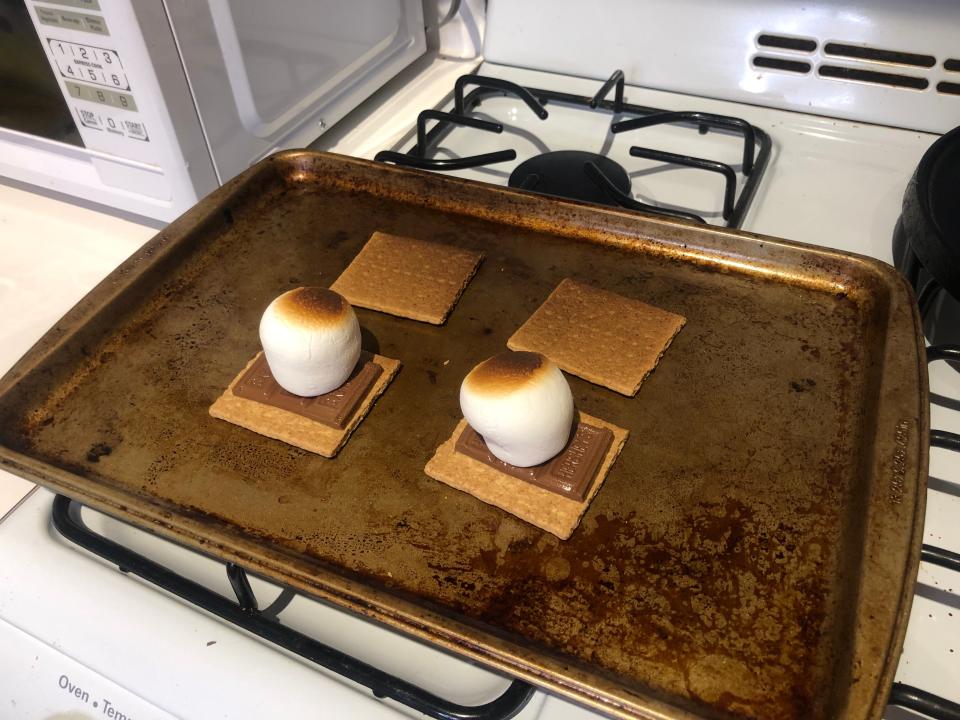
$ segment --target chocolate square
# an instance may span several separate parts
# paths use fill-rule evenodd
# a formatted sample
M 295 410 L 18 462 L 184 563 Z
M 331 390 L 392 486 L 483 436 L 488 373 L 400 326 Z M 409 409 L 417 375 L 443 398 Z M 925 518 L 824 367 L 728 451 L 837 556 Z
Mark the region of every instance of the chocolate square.
M 235 385 L 233 389 L 234 395 L 298 414 L 333 428 L 342 429 L 347 425 L 364 398 L 384 370 L 372 360 L 372 354 L 363 352 L 352 374 L 342 386 L 328 393 L 314 397 L 303 397 L 285 391 L 274 379 L 264 354 L 260 355 Z
M 585 498 L 598 469 L 613 440 L 613 434 L 609 429 L 578 422 L 566 446 L 558 455 L 542 464 L 525 468 L 512 465 L 501 460 L 491 453 L 481 435 L 467 424 L 456 443 L 455 448 L 457 452 L 484 463 L 499 471 L 547 490 L 579 502 Z

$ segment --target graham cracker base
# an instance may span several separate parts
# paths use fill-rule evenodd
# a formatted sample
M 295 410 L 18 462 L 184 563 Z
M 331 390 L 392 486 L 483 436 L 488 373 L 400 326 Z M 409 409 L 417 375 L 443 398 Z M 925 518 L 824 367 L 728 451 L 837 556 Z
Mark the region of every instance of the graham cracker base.
M 484 463 L 457 452 L 454 447 L 460 435 L 468 425 L 465 419 L 460 421 L 449 439 L 440 446 L 425 467 L 426 475 L 471 495 L 486 503 L 497 507 L 564 540 L 570 537 L 603 483 L 627 440 L 629 431 L 581 412 L 579 418 L 584 423 L 610 429 L 614 437 L 598 469 L 592 485 L 583 502 L 567 498 L 508 475 Z
M 372 356 L 372 361 L 384 370 L 373 385 L 344 429 L 336 429 L 292 412 L 278 408 L 253 400 L 239 397 L 233 394 L 233 388 L 246 371 L 261 356 L 262 350 L 238 374 L 223 393 L 209 408 L 210 415 L 263 435 L 329 458 L 335 457 L 354 430 L 360 423 L 400 369 L 400 361 L 377 355 Z
M 635 396 L 643 382 L 655 368 L 671 343 L 687 321 L 684 317 L 627 297 L 593 287 L 567 278 L 561 282 L 544 302 L 508 340 L 509 349 L 539 352 L 551 359 L 565 371 L 630 397 Z
M 350 264 L 330 287 L 354 305 L 436 325 L 443 324 L 476 272 L 483 257 L 482 253 L 415 239 L 375 232 Z

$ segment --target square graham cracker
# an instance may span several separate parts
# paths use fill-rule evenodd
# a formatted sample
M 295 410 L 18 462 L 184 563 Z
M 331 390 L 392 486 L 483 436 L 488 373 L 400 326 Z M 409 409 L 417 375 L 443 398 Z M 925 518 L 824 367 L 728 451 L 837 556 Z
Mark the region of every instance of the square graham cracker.
M 564 370 L 594 383 L 631 397 L 636 395 L 642 383 L 657 365 L 669 346 L 686 322 L 684 317 L 620 295 L 569 279 L 563 280 L 543 303 L 507 341 L 509 349 L 539 352 L 552 360 Z
M 263 352 L 260 352 L 246 365 L 209 409 L 210 415 L 263 435 L 329 458 L 334 458 L 342 448 L 353 431 L 358 426 L 400 369 L 401 362 L 375 354 L 371 360 L 383 370 L 347 424 L 343 429 L 337 429 L 292 412 L 253 400 L 236 396 L 232 389 Z
M 426 474 L 432 478 L 471 495 L 486 503 L 497 507 L 564 540 L 570 537 L 602 485 L 627 440 L 628 431 L 604 421 L 580 412 L 580 420 L 585 423 L 610 429 L 614 439 L 602 460 L 592 484 L 583 501 L 576 501 L 506 474 L 484 463 L 457 452 L 455 446 L 461 434 L 467 427 L 466 420 L 461 419 L 450 438 L 440 446 L 425 467 Z
M 415 239 L 375 232 L 348 266 L 330 288 L 345 297 L 351 304 L 403 317 L 438 325 L 443 324 L 476 272 L 483 257 L 482 253 Z

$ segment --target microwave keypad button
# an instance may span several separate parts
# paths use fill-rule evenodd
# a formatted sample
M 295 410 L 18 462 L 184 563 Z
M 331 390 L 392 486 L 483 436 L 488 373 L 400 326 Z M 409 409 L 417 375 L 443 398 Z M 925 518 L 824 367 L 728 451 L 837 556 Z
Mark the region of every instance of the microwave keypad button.
M 123 125 L 127 136 L 131 138 L 149 142 L 149 138 L 146 131 L 145 127 L 142 122 L 136 121 L 124 120 Z
M 85 10 L 101 10 L 99 0 L 43 0 L 45 3 L 73 7 Z
M 100 116 L 93 112 L 85 109 L 78 109 L 79 116 L 82 124 L 86 127 L 99 130 L 103 130 L 103 124 Z
M 89 15 L 83 15 L 83 21 L 87 31 L 103 35 L 109 35 L 104 17 Z
M 60 26 L 66 28 L 84 31 L 85 27 L 83 16 L 77 13 L 62 11 L 58 12 Z
M 42 24 L 79 31 L 105 35 L 110 35 L 104 18 L 99 16 L 35 6 L 38 18 Z
M 147 128 L 145 128 L 142 122 L 138 122 L 134 120 L 123 120 L 123 128 L 127 133 L 127 137 L 131 137 L 135 140 L 142 140 L 145 142 L 150 142 L 150 139 L 147 135 Z
M 121 71 L 115 72 L 109 70 L 103 71 L 104 83 L 106 85 L 111 85 L 118 88 L 129 89 L 129 84 L 125 74 Z
M 59 17 L 59 12 L 57 11 L 42 7 L 36 7 L 35 9 L 39 20 L 43 24 L 55 26 L 60 26 Z
M 107 95 L 107 103 L 115 107 L 126 110 L 137 111 L 138 109 L 132 95 L 125 93 L 106 90 L 102 92 Z
M 109 70 L 112 72 L 119 72 L 122 76 L 121 65 L 118 57 L 113 51 L 105 49 L 94 48 L 95 56 L 96 60 L 101 63 L 105 70 Z
M 106 118 L 105 129 L 109 132 L 120 135 L 123 135 L 122 123 L 113 117 L 107 116 Z

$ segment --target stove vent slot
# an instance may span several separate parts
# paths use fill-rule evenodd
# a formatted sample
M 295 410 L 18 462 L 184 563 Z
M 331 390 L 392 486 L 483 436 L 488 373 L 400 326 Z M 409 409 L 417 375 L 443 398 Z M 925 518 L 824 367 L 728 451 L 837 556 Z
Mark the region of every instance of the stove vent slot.
M 960 59 L 948 59 L 944 61 L 943 66 L 945 70 L 953 72 L 960 72 Z
M 836 57 L 882 63 L 904 65 L 922 68 L 932 68 L 937 61 L 933 56 L 913 53 L 880 49 L 848 44 L 829 42 L 824 47 L 824 53 Z
M 812 52 L 816 50 L 817 46 L 817 42 L 813 39 L 769 34 L 765 33 L 758 36 L 756 42 L 758 46 L 803 52 Z
M 929 85 L 929 81 L 924 78 L 887 72 L 882 72 L 825 64 L 821 64 L 817 69 L 818 76 L 835 79 L 853 81 L 919 90 L 925 90 Z
M 956 95 L 960 96 L 960 83 L 956 83 L 943 81 L 937 85 L 937 89 L 940 93 Z
M 809 73 L 812 67 L 810 63 L 804 61 L 790 60 L 782 58 L 757 55 L 752 59 L 752 63 L 755 68 L 780 70 L 786 72 L 804 74 Z

